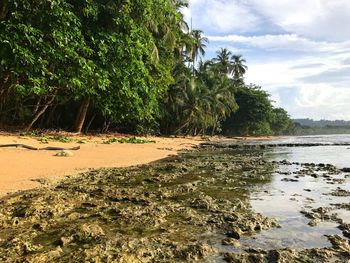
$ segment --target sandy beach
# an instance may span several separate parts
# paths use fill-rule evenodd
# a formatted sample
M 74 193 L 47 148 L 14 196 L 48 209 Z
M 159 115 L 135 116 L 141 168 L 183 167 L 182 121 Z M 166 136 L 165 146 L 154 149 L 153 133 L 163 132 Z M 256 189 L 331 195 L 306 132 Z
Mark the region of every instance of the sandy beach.
M 123 143 L 102 144 L 106 137 L 72 137 L 74 141 L 69 143 L 56 142 L 42 143 L 35 137 L 25 137 L 16 135 L 2 134 L 0 137 L 0 144 L 24 144 L 40 148 L 49 146 L 69 148 L 68 147 L 80 146 L 81 150 L 73 151 L 73 157 L 61 157 L 53 156 L 59 151 L 43 150 L 38 151 L 19 148 L 0 148 L 0 195 L 2 196 L 15 191 L 31 189 L 42 186 L 37 180 L 52 182 L 63 178 L 69 175 L 74 175 L 89 169 L 112 167 L 123 167 L 148 163 L 175 154 L 182 149 L 188 149 L 203 142 L 200 138 L 174 138 L 152 137 L 146 138 L 149 140 L 154 140 L 156 143 L 137 144 Z M 79 144 L 75 141 L 82 139 L 85 141 L 85 144 Z

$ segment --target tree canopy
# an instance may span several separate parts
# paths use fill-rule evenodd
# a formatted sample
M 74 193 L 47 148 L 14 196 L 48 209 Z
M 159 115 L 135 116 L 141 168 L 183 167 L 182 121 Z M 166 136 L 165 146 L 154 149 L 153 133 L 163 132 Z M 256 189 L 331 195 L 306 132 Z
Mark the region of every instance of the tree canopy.
M 290 121 L 287 113 L 282 109 L 273 107 L 267 93 L 256 86 L 244 84 L 244 76 L 248 68 L 243 57 L 224 48 L 217 52 L 217 58 L 203 61 L 208 40 L 201 29 L 190 30 L 181 11 L 188 1 L 172 0 L 118 0 L 114 1 L 98 0 L 5 0 L 0 3 L 0 126 L 9 126 L 28 131 L 33 128 L 63 129 L 77 132 L 86 131 L 90 128 L 104 132 L 110 129 L 135 133 L 155 132 L 185 134 L 201 134 L 228 133 L 253 134 L 284 133 Z

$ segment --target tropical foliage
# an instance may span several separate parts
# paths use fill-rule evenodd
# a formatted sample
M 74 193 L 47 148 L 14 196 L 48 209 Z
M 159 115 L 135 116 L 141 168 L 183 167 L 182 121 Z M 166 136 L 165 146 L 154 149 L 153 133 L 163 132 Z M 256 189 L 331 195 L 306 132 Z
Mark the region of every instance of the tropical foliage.
M 24 131 L 36 128 L 63 129 L 80 132 L 92 129 L 100 131 L 116 130 L 134 133 L 160 132 L 170 134 L 212 134 L 220 132 L 246 134 L 284 133 L 290 121 L 284 109 L 274 109 L 267 93 L 254 86 L 247 86 L 244 82 L 244 75 L 248 69 L 244 58 L 224 48 L 217 52 L 217 56 L 210 60 L 203 60 L 208 40 L 200 29 L 190 30 L 180 10 L 188 4 L 184 0 L 118 0 L 114 1 L 94 0 L 5 0 L 0 2 L 0 127 L 17 127 Z
M 44 125 L 61 127 L 81 131 L 87 115 L 96 116 L 108 122 L 120 123 L 125 121 L 141 123 L 151 123 L 159 112 L 158 99 L 172 81 L 171 72 L 174 59 L 174 50 L 179 44 L 178 38 L 182 33 L 180 26 L 183 18 L 174 2 L 167 0 L 112 1 L 92 0 L 66 1 L 60 0 L 44 0 L 39 2 L 30 0 L 9 0 L 1 3 L 0 30 L 1 78 L 1 122 L 24 125 L 25 129 L 30 129 L 40 118 Z
M 239 107 L 238 111 L 232 114 L 223 124 L 223 130 L 226 135 L 275 135 L 281 135 L 287 133 L 291 123 L 291 120 L 286 111 L 281 108 L 274 108 L 267 92 L 261 89 L 261 87 L 254 85 L 242 85 L 236 90 L 235 97 Z

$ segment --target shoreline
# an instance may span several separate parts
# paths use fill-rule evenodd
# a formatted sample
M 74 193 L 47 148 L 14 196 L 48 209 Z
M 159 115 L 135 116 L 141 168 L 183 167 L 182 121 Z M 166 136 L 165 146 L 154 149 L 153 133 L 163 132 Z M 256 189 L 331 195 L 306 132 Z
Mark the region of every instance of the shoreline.
M 72 151 L 73 156 L 69 157 L 61 157 L 53 156 L 61 151 L 41 150 L 37 151 L 14 147 L 8 148 L 0 148 L 0 197 L 20 191 L 42 187 L 47 184 L 53 183 L 63 179 L 68 176 L 74 176 L 92 169 L 115 168 L 126 167 L 145 164 L 162 159 L 175 154 L 182 150 L 188 150 L 205 141 L 199 137 L 183 138 L 149 137 L 139 137 L 154 141 L 155 143 L 134 144 L 128 143 L 120 143 L 104 144 L 103 142 L 109 138 L 113 138 L 118 137 L 113 135 L 103 136 L 67 136 L 75 141 L 65 143 L 57 141 L 46 143 L 39 142 L 37 137 L 29 137 L 10 134 L 0 134 L 0 144 L 24 144 L 39 148 L 48 147 L 59 147 L 66 148 L 80 146 L 80 150 Z M 84 140 L 84 144 L 79 144 L 76 142 Z
M 117 143 L 105 144 L 106 141 L 112 138 L 126 138 L 133 137 L 129 135 L 113 134 L 79 135 L 68 133 L 46 133 L 41 136 L 22 136 L 16 133 L 0 132 L 0 144 L 24 144 L 39 148 L 50 147 L 58 147 L 67 148 L 80 146 L 79 150 L 70 152 L 74 155 L 70 157 L 61 157 L 53 156 L 60 151 L 44 150 L 37 151 L 14 147 L 8 148 L 0 148 L 0 197 L 20 191 L 29 190 L 46 186 L 64 179 L 69 176 L 77 175 L 90 170 L 109 168 L 119 168 L 147 164 L 173 155 L 177 155 L 181 150 L 189 150 L 203 143 L 210 141 L 239 141 L 246 142 L 252 140 L 265 140 L 278 138 L 273 136 L 257 137 L 226 137 L 220 136 L 186 137 L 166 137 L 142 136 L 138 137 L 146 140 L 155 141 L 155 143 L 134 144 L 132 143 Z M 56 137 L 65 139 L 69 142 L 64 142 L 57 140 L 48 140 L 44 138 Z M 84 142 L 83 144 L 77 142 Z
M 270 262 L 277 254 L 283 261 L 293 262 L 299 259 L 303 262 L 330 262 L 334 258 L 344 262 L 350 250 L 347 239 L 349 228 L 344 214 L 334 215 L 334 211 L 349 209 L 346 199 L 350 194 L 350 190 L 346 185 L 348 176 L 330 163 L 295 162 L 291 160 L 266 159 L 260 151 L 246 152 L 232 150 L 232 155 L 224 149 L 215 149 L 192 151 L 148 164 L 122 168 L 98 169 L 62 180 L 50 187 L 18 192 L 0 199 L 2 205 L 0 210 L 2 229 L 0 233 L 0 259 L 14 259 L 20 257 L 31 262 L 59 260 L 63 262 L 70 262 L 80 258 L 106 261 L 107 257 L 122 262 L 132 262 L 157 261 L 165 258 L 183 262 L 218 262 L 235 262 L 263 260 Z M 108 249 L 112 243 L 115 250 Z M 299 235 L 306 231 L 307 236 Z M 327 204 L 331 197 L 331 205 Z M 324 220 L 328 225 L 323 225 Z

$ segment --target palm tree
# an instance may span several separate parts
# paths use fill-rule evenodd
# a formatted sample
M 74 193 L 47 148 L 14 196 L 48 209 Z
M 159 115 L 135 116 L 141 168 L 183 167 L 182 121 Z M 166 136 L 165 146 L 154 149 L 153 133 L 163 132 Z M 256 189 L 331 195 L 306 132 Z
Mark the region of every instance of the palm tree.
M 174 84 L 168 88 L 167 94 L 164 99 L 164 108 L 166 109 L 165 122 L 163 126 L 166 132 L 166 133 L 173 132 L 184 123 L 184 108 L 188 103 L 187 98 L 187 94 L 192 84 L 192 73 L 190 69 L 185 65 L 182 61 L 181 63 L 176 63 L 172 71 L 172 75 L 174 76 Z M 181 130 L 182 128 L 178 129 Z
M 166 43 L 174 52 L 175 57 L 180 61 L 183 55 L 183 51 L 190 41 L 186 39 L 186 35 L 189 35 L 189 28 L 181 11 L 181 9 L 188 6 L 188 1 L 184 0 L 172 0 L 172 4 L 176 11 L 170 13 L 166 16 L 161 19 L 156 18 L 151 16 L 147 17 L 145 22 L 147 27 L 157 41 L 152 47 L 151 53 L 153 62 L 156 64 L 159 62 L 159 52 L 157 44 L 160 42 L 163 44 Z
M 198 67 L 195 71 L 197 77 L 200 78 L 205 75 L 208 75 L 209 69 L 210 71 L 213 66 L 214 65 L 212 60 L 208 60 L 204 61 L 201 59 L 198 63 Z
M 177 48 L 176 52 L 175 52 L 180 62 L 181 63 L 183 59 L 187 62 L 191 61 L 193 45 L 193 41 L 192 37 L 188 31 L 183 31 L 185 32 L 181 32 L 179 39 Z
M 189 106 L 184 108 L 184 112 L 188 114 L 187 122 L 185 127 L 189 133 L 195 134 L 208 132 L 210 128 L 212 134 L 215 132 L 220 122 L 228 117 L 232 111 L 236 109 L 237 105 L 234 98 L 232 85 L 234 85 L 227 76 L 228 75 L 217 74 L 215 70 L 211 67 L 213 61 L 205 61 L 207 62 L 200 61 L 198 69 L 196 71 L 194 86 L 193 84 L 186 94 L 189 99 L 185 105 Z
M 226 49 L 222 49 L 215 60 L 204 61 L 200 60 L 195 71 L 186 65 L 186 60 L 182 60 L 181 62 L 176 64 L 172 72 L 175 80 L 174 84 L 169 88 L 165 103 L 167 111 L 166 120 L 166 130 L 170 130 L 176 133 L 182 133 L 195 135 L 199 134 L 212 133 L 219 130 L 222 121 L 226 119 L 231 113 L 237 109 L 237 105 L 234 98 L 235 82 L 230 79 L 229 75 L 232 71 L 232 65 L 230 62 L 231 53 Z M 218 67 L 221 70 L 218 74 Z M 198 53 L 200 54 L 199 48 Z
M 219 51 L 217 51 L 217 57 L 213 59 L 216 63 L 218 71 L 223 74 L 231 74 L 232 69 L 232 65 L 230 60 L 230 56 L 232 56 L 232 53 L 226 48 L 221 48 L 221 50 Z
M 175 6 L 177 10 L 180 10 L 181 8 L 188 7 L 189 1 L 187 0 L 173 0 L 172 2 L 174 6 Z
M 232 69 L 233 77 L 235 81 L 242 81 L 243 79 L 243 77 L 246 72 L 248 68 L 245 64 L 246 62 L 246 61 L 243 57 L 242 59 L 242 55 L 232 55 L 231 60 L 232 65 Z
M 195 63 L 199 56 L 204 56 L 205 54 L 205 52 L 206 44 L 209 43 L 209 39 L 203 36 L 203 31 L 199 30 L 193 30 L 190 34 L 192 38 L 192 42 L 191 57 L 193 64 Z

